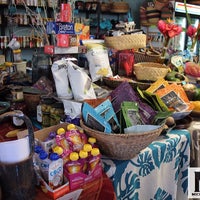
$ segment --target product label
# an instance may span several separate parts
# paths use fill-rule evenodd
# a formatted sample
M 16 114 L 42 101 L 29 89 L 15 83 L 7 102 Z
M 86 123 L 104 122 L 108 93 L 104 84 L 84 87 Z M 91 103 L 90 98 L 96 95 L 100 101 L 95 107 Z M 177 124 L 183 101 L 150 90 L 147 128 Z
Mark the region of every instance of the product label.
M 50 163 L 49 168 L 49 184 L 52 189 L 54 189 L 61 185 L 62 185 L 63 179 L 63 161 L 61 158 L 57 160 Z

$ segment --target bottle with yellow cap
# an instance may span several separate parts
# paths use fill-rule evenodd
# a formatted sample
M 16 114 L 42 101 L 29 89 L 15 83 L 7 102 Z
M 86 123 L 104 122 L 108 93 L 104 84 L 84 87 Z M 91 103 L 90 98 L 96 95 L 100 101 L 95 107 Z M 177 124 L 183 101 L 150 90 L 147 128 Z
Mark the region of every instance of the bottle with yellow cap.
M 96 147 L 96 138 L 92 137 L 89 137 L 88 139 L 88 143 L 92 145 L 92 147 Z
M 70 150 L 66 150 L 62 148 L 63 147 L 56 145 L 58 146 L 56 146 L 52 148 L 53 152 L 58 154 L 60 157 L 61 158 L 63 159 L 63 164 L 64 164 L 70 160 L 69 157 L 70 152 L 71 154 Z
M 59 128 L 56 132 L 56 143 L 59 147 L 60 146 L 65 150 L 69 150 L 70 149 L 70 145 L 67 140 L 66 141 L 65 134 L 66 132 L 64 128 Z
M 87 143 L 83 145 L 83 150 L 87 152 L 88 152 L 89 155 L 92 149 L 92 145 L 88 143 Z
M 89 173 L 91 173 L 96 167 L 100 162 L 101 156 L 99 148 L 95 147 L 96 148 L 92 148 L 90 157 L 89 157 L 88 161 Z
M 71 152 L 69 156 L 70 161 L 69 161 L 64 165 L 65 171 L 66 171 L 70 174 L 72 174 L 77 173 L 82 171 L 82 166 L 80 162 L 79 161 L 79 154 L 76 152 Z
M 81 162 L 83 168 L 82 169 L 83 173 L 87 173 L 88 163 L 87 161 L 88 157 L 88 152 L 83 150 L 80 150 L 79 153 L 79 157 L 80 157 L 79 161 Z

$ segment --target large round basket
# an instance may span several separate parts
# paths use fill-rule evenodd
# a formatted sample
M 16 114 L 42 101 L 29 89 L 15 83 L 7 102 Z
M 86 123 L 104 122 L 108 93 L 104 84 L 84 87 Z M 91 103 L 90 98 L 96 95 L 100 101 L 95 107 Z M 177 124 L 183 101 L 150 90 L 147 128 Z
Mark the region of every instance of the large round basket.
M 104 84 L 108 86 L 109 88 L 114 89 L 118 87 L 122 82 L 126 81 L 134 88 L 132 89 L 136 89 L 137 87 L 142 90 L 145 90 L 150 87 L 151 83 L 152 82 L 147 83 L 149 82 L 141 82 L 133 80 L 129 80 L 125 78 L 113 79 L 115 78 L 107 77 L 103 77 L 103 80 Z
M 127 160 L 132 158 L 138 154 L 139 152 L 145 148 L 155 140 L 161 133 L 164 127 L 164 125 L 155 130 L 141 133 L 117 134 L 109 134 L 95 130 L 86 126 L 82 120 L 81 119 L 80 124 L 86 134 L 91 137 L 95 137 L 97 141 L 97 145 L 98 145 L 102 154 L 109 157 L 113 159 L 122 160 Z
M 118 36 L 105 36 L 104 40 L 105 42 L 105 46 L 109 48 L 111 48 L 117 50 L 123 50 L 132 49 L 145 48 L 146 46 L 146 35 L 144 34 L 138 34 L 134 33 L 136 34 L 130 34 Z
M 140 63 L 134 64 L 134 73 L 136 77 L 137 80 L 142 81 L 155 81 L 159 79 L 160 78 L 164 78 L 167 74 L 169 71 L 169 67 L 164 64 L 152 62 L 142 62 Z

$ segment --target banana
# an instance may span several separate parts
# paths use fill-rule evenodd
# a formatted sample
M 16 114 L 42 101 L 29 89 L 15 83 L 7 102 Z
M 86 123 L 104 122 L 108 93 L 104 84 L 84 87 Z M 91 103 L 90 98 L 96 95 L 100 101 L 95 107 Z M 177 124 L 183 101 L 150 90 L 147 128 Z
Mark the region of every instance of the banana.
M 18 132 L 22 130 L 20 129 L 15 129 L 13 130 L 12 130 L 6 133 L 8 134 L 4 135 L 9 138 L 12 137 L 16 137 Z

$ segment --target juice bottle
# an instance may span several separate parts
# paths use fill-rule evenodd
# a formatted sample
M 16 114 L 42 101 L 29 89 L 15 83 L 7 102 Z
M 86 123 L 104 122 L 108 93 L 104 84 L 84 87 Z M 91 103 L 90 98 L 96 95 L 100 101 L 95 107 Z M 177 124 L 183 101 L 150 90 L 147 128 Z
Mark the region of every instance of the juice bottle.
M 88 164 L 87 161 L 88 156 L 88 152 L 83 150 L 80 150 L 79 153 L 79 157 L 80 157 L 79 161 L 80 161 L 82 165 L 82 169 L 83 173 L 87 173 Z
M 90 155 L 92 149 L 92 145 L 88 143 L 87 143 L 83 145 L 83 150 L 89 153 L 87 154 Z
M 70 159 L 70 161 L 65 164 L 65 168 L 69 174 L 72 174 L 77 173 L 82 171 L 82 165 L 79 161 L 79 154 L 76 152 L 71 152 L 69 157 Z
M 37 170 L 39 170 L 39 167 L 40 163 L 39 165 L 40 161 L 39 155 L 43 150 L 43 149 L 40 145 L 36 145 L 35 147 L 34 145 L 34 151 L 33 160 L 34 168 Z
M 40 173 L 41 171 L 42 176 L 47 183 L 48 181 L 49 167 L 50 161 L 48 157 L 48 153 L 44 151 L 41 151 L 39 155 L 40 161 L 39 160 L 40 164 L 39 167 L 40 169 Z
M 96 145 L 95 146 L 96 142 L 96 138 L 92 137 L 89 137 L 88 139 L 88 143 L 92 145 L 92 147 L 95 147 Z
M 88 161 L 89 168 L 89 172 L 92 172 L 95 168 L 100 162 L 101 156 L 100 157 L 100 152 L 99 148 L 94 148 L 91 150 L 91 154 L 90 157 Z
M 69 154 L 72 152 L 69 150 L 64 149 L 60 146 L 57 146 L 53 147 L 53 152 L 58 154 L 60 157 L 61 158 L 63 159 L 63 164 L 64 164 L 70 160 L 69 158 Z
M 50 161 L 51 161 L 49 165 L 49 185 L 52 189 L 56 189 L 58 187 L 62 185 L 63 181 L 63 161 L 57 153 L 51 153 L 49 157 Z

